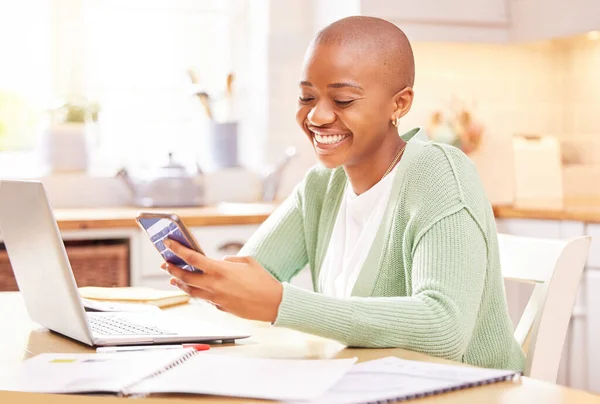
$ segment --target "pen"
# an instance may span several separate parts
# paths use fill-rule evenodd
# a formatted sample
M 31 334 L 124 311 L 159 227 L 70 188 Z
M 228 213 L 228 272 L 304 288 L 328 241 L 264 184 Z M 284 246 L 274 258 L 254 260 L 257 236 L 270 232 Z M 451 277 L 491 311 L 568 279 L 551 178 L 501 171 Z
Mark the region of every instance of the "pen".
M 160 345 L 126 346 L 102 347 L 97 348 L 96 351 L 98 353 L 107 353 L 126 352 L 141 351 L 152 350 L 175 349 L 181 349 L 192 348 L 198 351 L 202 351 L 210 349 L 210 345 L 206 344 L 179 344 L 177 345 Z

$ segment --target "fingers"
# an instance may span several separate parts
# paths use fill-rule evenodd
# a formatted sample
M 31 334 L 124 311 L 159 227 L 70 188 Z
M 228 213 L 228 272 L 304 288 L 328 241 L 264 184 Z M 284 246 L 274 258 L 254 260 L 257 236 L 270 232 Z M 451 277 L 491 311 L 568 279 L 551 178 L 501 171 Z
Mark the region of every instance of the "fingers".
M 225 261 L 237 263 L 247 263 L 249 257 L 241 256 L 224 256 L 223 259 Z
M 257 262 L 253 257 L 249 256 L 227 256 L 223 257 L 223 261 L 225 261 L 240 264 L 244 264 L 249 265 L 256 264 Z
M 170 284 L 175 286 L 189 295 L 194 298 L 198 298 L 212 302 L 214 298 L 214 294 L 210 291 L 198 288 L 188 285 L 184 283 L 180 280 L 176 278 L 170 278 Z
M 202 273 L 196 272 L 191 272 L 169 263 L 162 263 L 161 268 L 165 270 L 175 278 L 181 281 L 182 283 L 193 287 L 200 288 L 207 290 L 212 290 L 214 283 L 214 277 Z
M 166 239 L 164 241 L 165 246 L 170 249 L 173 253 L 181 258 L 186 262 L 191 265 L 202 270 L 207 273 L 218 272 L 226 269 L 221 261 L 211 259 L 206 256 L 184 246 L 174 240 Z

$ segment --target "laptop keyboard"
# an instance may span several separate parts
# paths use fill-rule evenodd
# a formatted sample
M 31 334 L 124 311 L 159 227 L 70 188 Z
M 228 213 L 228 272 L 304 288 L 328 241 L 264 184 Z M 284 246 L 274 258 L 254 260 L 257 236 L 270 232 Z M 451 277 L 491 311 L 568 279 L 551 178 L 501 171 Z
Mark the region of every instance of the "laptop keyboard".
M 173 335 L 175 333 L 155 327 L 140 325 L 116 316 L 89 316 L 89 321 L 93 332 L 100 335 Z

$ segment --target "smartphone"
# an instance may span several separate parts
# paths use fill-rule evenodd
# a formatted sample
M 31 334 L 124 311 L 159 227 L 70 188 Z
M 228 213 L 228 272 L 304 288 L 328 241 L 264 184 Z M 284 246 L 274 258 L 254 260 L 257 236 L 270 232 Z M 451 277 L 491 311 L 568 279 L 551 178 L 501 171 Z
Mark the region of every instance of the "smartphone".
M 136 220 L 138 224 L 151 240 L 157 250 L 166 262 L 171 263 L 175 265 L 191 272 L 202 272 L 201 270 L 190 265 L 171 251 L 164 245 L 163 240 L 167 238 L 174 240 L 187 247 L 199 253 L 205 255 L 203 251 L 191 233 L 186 227 L 181 219 L 176 214 L 168 213 L 156 213 L 142 212 L 137 215 Z

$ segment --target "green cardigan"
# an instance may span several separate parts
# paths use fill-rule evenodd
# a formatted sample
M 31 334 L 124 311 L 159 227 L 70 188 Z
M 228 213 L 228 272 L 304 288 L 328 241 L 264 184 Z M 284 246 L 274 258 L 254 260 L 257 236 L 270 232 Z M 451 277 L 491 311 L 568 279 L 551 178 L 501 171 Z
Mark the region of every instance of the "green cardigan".
M 513 329 L 506 305 L 494 216 L 474 165 L 462 152 L 453 147 L 428 141 L 422 130 L 414 129 L 401 137 L 409 143 L 400 162 L 384 218 L 363 266 L 350 298 L 334 298 L 318 293 L 319 273 L 327 248 L 347 180 L 344 168 L 328 169 L 318 166 L 310 170 L 291 196 L 272 214 L 246 244 L 239 254 L 252 256 L 283 283 L 283 295 L 275 324 L 339 341 L 348 346 L 363 347 L 398 347 L 484 367 L 523 370 L 525 355 L 513 336 Z M 311 270 L 315 293 L 287 283 L 308 264 Z

